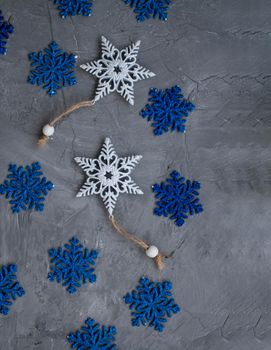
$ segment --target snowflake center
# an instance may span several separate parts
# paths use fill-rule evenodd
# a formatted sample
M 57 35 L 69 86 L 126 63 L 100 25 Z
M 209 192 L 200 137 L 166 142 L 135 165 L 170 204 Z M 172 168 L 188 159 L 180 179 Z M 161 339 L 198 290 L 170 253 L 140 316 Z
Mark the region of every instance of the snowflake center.
M 99 180 L 100 180 L 102 185 L 105 186 L 115 186 L 119 179 L 119 172 L 117 168 L 112 166 L 106 166 L 102 169 L 101 170 L 99 176 Z
M 104 175 L 107 180 L 111 180 L 113 176 L 112 172 L 110 171 L 106 171 L 105 175 Z
M 122 70 L 119 65 L 116 65 L 114 68 L 114 72 L 118 74 L 122 72 Z
M 24 196 L 35 197 L 35 188 L 36 188 L 35 184 L 28 179 L 24 178 L 22 182 L 21 180 L 18 184 L 18 190 L 20 187 L 21 191 L 21 195 L 22 194 L 26 195 Z
M 57 64 L 55 63 L 54 62 L 50 68 L 49 66 L 49 72 L 53 74 L 56 72 L 57 68 Z

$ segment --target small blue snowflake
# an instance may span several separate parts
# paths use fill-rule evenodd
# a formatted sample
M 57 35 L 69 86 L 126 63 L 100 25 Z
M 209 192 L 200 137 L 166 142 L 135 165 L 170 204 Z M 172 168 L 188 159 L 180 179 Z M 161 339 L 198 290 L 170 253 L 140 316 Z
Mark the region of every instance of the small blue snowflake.
M 46 177 L 42 177 L 43 174 L 41 170 L 41 166 L 39 162 L 31 164 L 24 167 L 20 166 L 19 167 L 15 164 L 9 164 L 9 173 L 6 180 L 0 186 L 0 194 L 5 195 L 6 199 L 10 199 L 11 209 L 13 213 L 18 213 L 23 210 L 29 210 L 34 209 L 37 211 L 43 211 L 45 198 L 50 190 L 52 190 L 54 186 L 51 181 L 47 181 Z
M 0 9 L 0 55 L 2 55 L 6 54 L 7 50 L 6 47 L 7 41 L 11 33 L 12 34 L 14 31 L 14 27 L 9 21 L 5 21 L 3 15 L 2 17 L 2 12 Z
M 123 0 L 125 4 L 131 5 L 129 6 L 134 9 L 134 13 L 136 14 L 136 19 L 141 22 L 152 17 L 157 19 L 157 17 L 161 20 L 166 20 L 167 18 L 167 13 L 169 6 L 172 2 L 172 0 Z
M 152 282 L 146 277 L 142 277 L 139 282 L 139 284 L 136 289 L 124 296 L 125 303 L 129 305 L 130 310 L 135 310 L 131 312 L 132 317 L 132 326 L 138 327 L 141 325 L 152 327 L 158 332 L 162 332 L 164 328 L 164 323 L 166 323 L 168 318 L 180 311 L 180 307 L 175 302 L 171 294 L 172 285 L 170 281 L 158 282 Z
M 149 91 L 150 96 L 149 100 L 152 104 L 147 104 L 144 110 L 141 111 L 140 114 L 143 118 L 147 118 L 148 121 L 153 121 L 151 125 L 154 128 L 153 133 L 157 136 L 161 135 L 169 131 L 173 131 L 184 132 L 185 128 L 186 119 L 191 111 L 195 108 L 194 104 L 183 98 L 180 86 L 173 86 L 172 88 L 164 90 L 152 89 Z
M 155 215 L 168 217 L 175 222 L 176 226 L 182 226 L 189 215 L 197 214 L 202 212 L 203 208 L 199 201 L 198 194 L 199 196 L 200 183 L 196 181 L 191 182 L 190 180 L 186 180 L 185 177 L 181 177 L 181 174 L 176 171 L 173 171 L 168 179 L 160 184 L 153 184 L 152 189 L 155 194 L 155 198 L 158 199 L 156 202 L 157 207 L 153 210 Z
M 30 71 L 30 75 L 28 77 L 28 82 L 33 85 L 43 86 L 43 90 L 44 88 L 50 96 L 56 95 L 57 90 L 68 85 L 72 86 L 76 84 L 76 79 L 74 76 L 74 70 L 76 62 L 76 58 L 73 54 L 69 54 L 61 50 L 56 42 L 52 42 L 49 47 L 44 49 L 44 54 L 41 50 L 37 53 L 33 52 L 29 54 L 29 60 L 32 61 L 31 66 L 35 68 Z
M 86 247 L 83 251 L 83 248 L 79 240 L 74 236 L 69 242 L 71 244 L 65 244 L 65 248 L 64 252 L 60 246 L 57 250 L 53 248 L 49 250 L 49 255 L 51 258 L 51 271 L 48 275 L 48 279 L 52 282 L 56 280 L 59 284 L 63 281 L 62 285 L 66 287 L 67 291 L 72 294 L 76 292 L 77 288 L 81 287 L 81 283 L 85 284 L 86 282 L 93 283 L 96 281 L 96 275 L 92 272 L 94 272 L 95 261 L 98 256 L 98 252 L 94 250 L 89 251 Z
M 81 15 L 86 16 L 90 16 L 92 12 L 91 9 L 92 5 L 92 1 L 88 0 L 53 0 L 54 4 L 58 5 L 57 9 L 59 10 L 59 13 L 62 18 L 65 18 L 69 16 Z
M 81 327 L 81 330 L 76 331 L 76 333 L 70 333 L 67 338 L 68 341 L 71 345 L 71 349 L 84 350 L 116 350 L 116 345 L 114 344 L 115 340 L 115 336 L 118 332 L 114 326 L 107 326 L 109 327 L 103 326 L 101 328 L 99 323 L 95 323 L 95 320 L 88 318 L 85 322 L 85 326 Z
M 16 300 L 17 297 L 22 297 L 25 293 L 24 289 L 21 287 L 17 279 L 16 273 L 17 269 L 16 265 L 9 265 L 7 266 L 3 266 L 0 270 L 0 313 L 7 315 L 9 312 L 9 308 L 12 304 L 12 300 Z

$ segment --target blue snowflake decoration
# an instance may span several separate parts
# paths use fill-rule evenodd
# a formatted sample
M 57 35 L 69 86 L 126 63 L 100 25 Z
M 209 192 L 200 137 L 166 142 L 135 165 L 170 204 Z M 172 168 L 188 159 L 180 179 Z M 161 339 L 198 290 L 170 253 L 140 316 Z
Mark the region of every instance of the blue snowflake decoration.
M 198 194 L 199 196 L 200 183 L 196 181 L 191 182 L 190 180 L 186 180 L 181 174 L 176 171 L 173 171 L 168 179 L 160 184 L 154 184 L 152 187 L 153 192 L 155 193 L 156 203 L 157 207 L 153 210 L 155 215 L 168 217 L 175 222 L 176 226 L 182 226 L 189 215 L 199 214 L 203 211 L 203 207 L 199 202 Z
M 74 70 L 76 62 L 76 58 L 74 54 L 69 54 L 62 51 L 57 43 L 53 41 L 48 47 L 44 49 L 44 54 L 41 50 L 37 53 L 33 52 L 29 54 L 29 60 L 32 61 L 31 66 L 35 68 L 30 71 L 30 75 L 28 77 L 28 82 L 33 85 L 43 86 L 43 90 L 44 88 L 50 96 L 56 95 L 57 90 L 68 85 L 72 86 L 76 84 L 76 79 L 74 75 Z
M 173 0 L 123 0 L 125 4 L 130 5 L 130 7 L 134 9 L 134 13 L 136 14 L 136 18 L 139 22 L 143 22 L 146 19 L 148 19 L 152 17 L 155 19 L 155 18 L 159 18 L 161 20 L 166 20 L 168 15 L 167 12 L 170 4 L 171 4 Z
M 99 323 L 95 323 L 95 320 L 88 318 L 85 322 L 85 326 L 81 327 L 81 330 L 76 331 L 76 333 L 70 333 L 67 338 L 68 341 L 71 345 L 71 349 L 84 350 L 116 350 L 116 345 L 114 344 L 115 340 L 115 336 L 118 332 L 114 326 L 107 326 L 109 327 L 103 326 L 101 328 Z
M 5 21 L 3 15 L 2 17 L 2 12 L 0 9 L 0 55 L 2 55 L 6 54 L 7 50 L 6 48 L 7 40 L 9 39 L 10 33 L 11 35 L 14 31 L 14 27 L 9 21 Z
M 76 292 L 78 290 L 75 288 L 80 288 L 82 283 L 84 284 L 88 282 L 93 284 L 96 280 L 96 275 L 92 272 L 94 272 L 95 261 L 98 256 L 98 252 L 94 250 L 89 251 L 86 247 L 83 251 L 83 248 L 79 240 L 75 236 L 69 242 L 69 244 L 65 244 L 65 251 L 60 247 L 57 249 L 53 248 L 49 250 L 49 256 L 51 259 L 51 270 L 48 275 L 48 279 L 53 282 L 53 281 L 57 281 L 57 283 L 61 283 L 63 281 L 62 285 L 66 287 L 67 291 L 71 294 Z
M 11 209 L 13 213 L 19 213 L 20 211 L 27 210 L 35 209 L 37 211 L 43 211 L 45 198 L 50 190 L 54 189 L 54 185 L 49 181 L 47 181 L 46 177 L 42 177 L 43 174 L 41 170 L 41 166 L 39 162 L 31 164 L 24 167 L 13 164 L 9 164 L 9 173 L 6 180 L 0 186 L 0 194 L 5 195 L 6 198 L 10 200 Z
M 92 12 L 91 7 L 92 9 L 92 1 L 88 0 L 53 0 L 54 4 L 58 5 L 57 9 L 59 10 L 59 13 L 62 18 L 65 18 L 69 16 L 81 15 L 86 16 L 90 16 Z
M 159 90 L 155 88 L 151 89 L 149 93 L 150 97 L 148 101 L 152 103 L 145 106 L 145 108 L 140 113 L 141 116 L 152 122 L 151 126 L 154 128 L 153 132 L 157 137 L 169 131 L 185 132 L 185 124 L 190 111 L 191 113 L 195 107 L 193 103 L 183 98 L 180 86 L 173 86 L 172 88 L 164 90 L 163 89 Z
M 22 297 L 25 293 L 24 289 L 21 287 L 17 279 L 16 273 L 17 269 L 16 265 L 10 265 L 6 266 L 2 266 L 0 270 L 0 313 L 7 315 L 9 312 L 9 308 L 17 297 Z
M 138 327 L 141 325 L 152 327 L 158 332 L 162 332 L 164 328 L 164 323 L 166 323 L 168 318 L 180 311 L 180 307 L 175 302 L 171 294 L 172 285 L 170 281 L 158 282 L 152 282 L 146 277 L 142 277 L 139 282 L 139 284 L 136 289 L 124 296 L 125 303 L 129 305 L 130 310 L 134 310 L 131 312 L 132 318 L 132 326 Z

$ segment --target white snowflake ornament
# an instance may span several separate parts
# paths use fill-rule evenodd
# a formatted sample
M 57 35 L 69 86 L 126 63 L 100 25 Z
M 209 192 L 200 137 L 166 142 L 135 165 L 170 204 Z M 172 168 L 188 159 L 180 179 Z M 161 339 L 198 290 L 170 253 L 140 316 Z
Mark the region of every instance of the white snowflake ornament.
M 155 76 L 154 73 L 136 63 L 140 44 L 140 40 L 122 50 L 119 50 L 104 37 L 102 35 L 102 58 L 98 60 L 89 63 L 83 64 L 80 67 L 98 78 L 99 80 L 98 86 L 96 92 L 95 101 L 99 101 L 98 100 L 114 91 L 118 92 L 122 96 L 132 105 L 134 105 L 134 82 Z
M 76 157 L 75 160 L 87 175 L 87 179 L 76 196 L 81 197 L 97 194 L 101 196 L 110 216 L 112 216 L 116 203 L 118 197 L 120 193 L 143 194 L 142 190 L 138 186 L 131 178 L 130 174 L 132 170 L 143 157 L 139 155 L 122 158 L 118 157 L 111 142 L 110 138 L 106 138 L 99 156 L 97 159 L 93 159 L 82 157 Z

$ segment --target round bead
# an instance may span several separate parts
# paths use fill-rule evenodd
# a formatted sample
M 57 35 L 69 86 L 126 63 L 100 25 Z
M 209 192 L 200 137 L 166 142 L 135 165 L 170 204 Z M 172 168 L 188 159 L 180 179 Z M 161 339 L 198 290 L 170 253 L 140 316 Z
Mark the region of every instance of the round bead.
M 149 247 L 146 251 L 146 255 L 151 258 L 155 258 L 158 255 L 159 251 L 157 247 L 155 246 L 149 246 Z
M 44 126 L 42 130 L 43 134 L 48 137 L 49 137 L 53 135 L 55 130 L 54 127 L 48 124 Z

